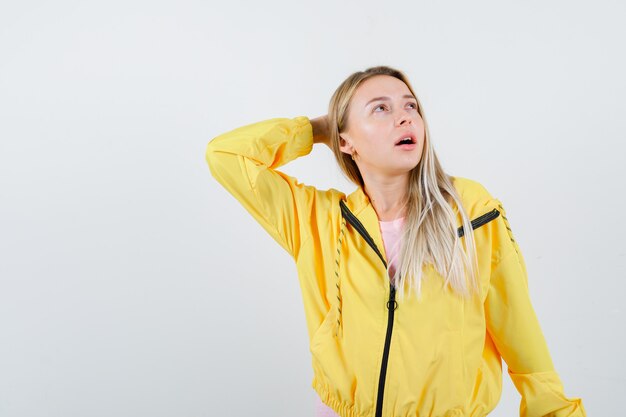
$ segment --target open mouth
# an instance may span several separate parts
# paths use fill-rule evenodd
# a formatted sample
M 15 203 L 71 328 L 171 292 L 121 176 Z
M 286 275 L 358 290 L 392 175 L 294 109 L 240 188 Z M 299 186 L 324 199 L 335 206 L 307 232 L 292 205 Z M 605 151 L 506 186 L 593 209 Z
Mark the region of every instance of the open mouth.
M 408 135 L 404 135 L 397 140 L 395 144 L 395 146 L 416 144 L 416 141 L 415 137 L 411 134 L 406 134 Z

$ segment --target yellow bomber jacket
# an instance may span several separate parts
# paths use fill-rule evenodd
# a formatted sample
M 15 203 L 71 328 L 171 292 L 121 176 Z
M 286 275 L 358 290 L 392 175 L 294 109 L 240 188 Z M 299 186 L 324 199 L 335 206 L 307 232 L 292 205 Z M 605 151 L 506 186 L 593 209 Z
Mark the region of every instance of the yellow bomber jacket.
M 483 417 L 493 410 L 500 398 L 502 387 L 502 358 L 506 362 L 509 375 L 521 396 L 520 417 L 586 417 L 581 398 L 566 398 L 530 300 L 524 259 L 514 238 L 501 202 L 476 181 L 461 177 L 450 177 L 472 222 L 477 249 L 481 295 L 465 301 L 443 286 L 443 279 L 432 266 L 426 268 L 421 301 L 408 292 L 400 303 L 386 273 L 386 256 L 376 212 L 361 187 L 347 196 L 336 189 L 322 190 L 302 183 L 276 169 L 290 161 L 310 153 L 314 144 L 312 126 L 307 116 L 275 118 L 243 126 L 213 138 L 206 148 L 206 160 L 213 176 L 293 258 L 296 264 L 308 331 L 314 376 L 312 386 L 323 401 L 343 417 Z M 464 235 L 458 210 L 455 206 L 459 236 Z

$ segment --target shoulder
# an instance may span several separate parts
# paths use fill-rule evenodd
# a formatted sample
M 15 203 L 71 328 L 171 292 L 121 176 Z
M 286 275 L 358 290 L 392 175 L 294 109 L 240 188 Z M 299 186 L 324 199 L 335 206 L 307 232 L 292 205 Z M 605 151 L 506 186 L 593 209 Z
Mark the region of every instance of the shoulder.
M 315 222 L 323 220 L 322 224 L 328 223 L 328 218 L 335 218 L 340 216 L 340 200 L 346 200 L 346 193 L 334 188 L 322 189 L 314 186 L 301 183 L 296 179 L 294 179 L 295 188 L 301 188 L 303 191 L 296 194 L 297 205 L 302 212 L 306 213 L 307 217 L 302 218 L 301 221 Z
M 458 176 L 449 176 L 459 196 L 464 207 L 470 216 L 473 218 L 486 212 L 498 206 L 499 202 L 483 184 L 477 180 Z
M 459 195 L 465 196 L 469 198 L 479 199 L 480 198 L 491 198 L 492 196 L 485 186 L 480 182 L 476 180 L 465 177 L 457 176 L 450 176 L 453 184 Z
M 334 188 L 322 189 L 311 186 L 305 186 L 308 192 L 303 194 L 299 206 L 300 215 L 299 222 L 304 236 L 303 243 L 304 251 L 312 251 L 317 254 L 310 256 L 321 256 L 319 252 L 319 248 L 327 248 L 330 241 L 334 241 L 338 236 L 341 223 L 341 208 L 340 201 L 346 200 L 347 196 L 344 192 Z

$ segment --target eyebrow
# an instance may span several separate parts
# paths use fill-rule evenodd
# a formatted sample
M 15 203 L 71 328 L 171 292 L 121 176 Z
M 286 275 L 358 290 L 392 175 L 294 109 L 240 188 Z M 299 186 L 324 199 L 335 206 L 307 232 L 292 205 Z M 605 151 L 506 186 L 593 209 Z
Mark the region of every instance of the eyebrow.
M 371 102 L 378 101 L 390 100 L 390 98 L 386 96 L 382 96 L 380 97 L 376 97 L 368 101 L 365 105 L 366 108 Z M 416 100 L 414 96 L 412 95 L 407 94 L 402 97 L 404 98 L 409 98 L 414 99 Z

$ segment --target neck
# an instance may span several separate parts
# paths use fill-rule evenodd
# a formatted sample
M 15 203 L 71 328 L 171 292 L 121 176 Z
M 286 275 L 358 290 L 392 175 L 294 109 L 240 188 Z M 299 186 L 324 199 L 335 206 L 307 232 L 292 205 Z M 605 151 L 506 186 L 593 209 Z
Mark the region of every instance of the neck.
M 407 188 L 409 176 L 406 174 L 404 175 L 389 177 L 376 177 L 364 178 L 364 190 L 371 202 L 375 210 L 380 221 L 391 221 L 404 216 L 406 211 L 404 206 L 407 193 Z

